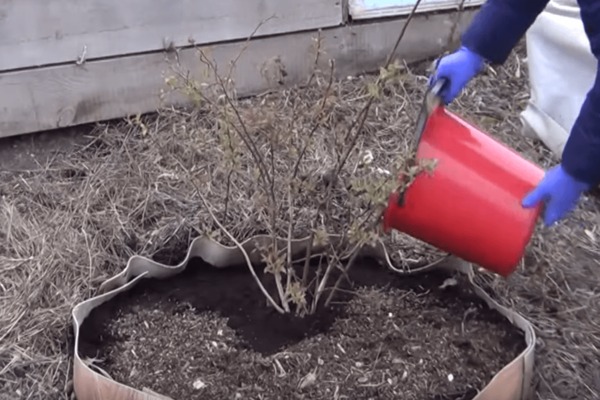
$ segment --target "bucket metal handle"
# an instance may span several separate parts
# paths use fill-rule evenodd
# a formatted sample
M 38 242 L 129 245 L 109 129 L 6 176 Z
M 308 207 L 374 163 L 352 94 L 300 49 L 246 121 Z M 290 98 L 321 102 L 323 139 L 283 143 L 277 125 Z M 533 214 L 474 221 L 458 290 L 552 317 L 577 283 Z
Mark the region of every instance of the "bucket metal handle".
M 435 84 L 428 88 L 425 94 L 425 97 L 421 105 L 421 109 L 419 113 L 416 125 L 416 130 L 413 145 L 413 157 L 416 157 L 418 147 L 428 119 L 432 112 L 439 106 L 443 105 L 440 95 L 441 91 L 449 84 L 449 80 L 446 78 L 440 78 Z M 404 192 L 398 194 L 397 203 L 398 206 L 402 206 L 404 202 Z
M 427 121 L 432 112 L 439 106 L 443 104 L 441 99 L 440 94 L 449 83 L 449 79 L 445 78 L 440 78 L 426 91 L 424 99 L 421 105 L 421 109 L 417 120 L 416 127 L 415 138 L 413 146 L 413 150 L 415 154 L 417 150 Z

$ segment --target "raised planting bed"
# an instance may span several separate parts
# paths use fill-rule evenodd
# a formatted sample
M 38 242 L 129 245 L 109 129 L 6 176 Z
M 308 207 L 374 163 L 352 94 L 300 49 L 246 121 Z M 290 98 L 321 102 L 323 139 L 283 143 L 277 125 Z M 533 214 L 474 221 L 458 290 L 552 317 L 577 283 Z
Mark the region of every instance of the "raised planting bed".
M 409 274 L 393 269 L 383 245 L 367 248 L 352 266 L 329 307 L 320 306 L 313 315 L 280 314 L 265 304 L 265 298 L 244 263 L 244 256 L 238 247 L 225 247 L 209 239 L 199 238 L 193 242 L 184 261 L 176 266 L 168 266 L 140 257 L 133 257 L 124 271 L 104 284 L 98 296 L 78 305 L 73 312 L 76 338 L 75 350 L 74 385 L 78 399 L 220 399 L 343 398 L 464 400 L 469 399 L 526 399 L 532 374 L 534 333 L 529 323 L 516 313 L 501 307 L 472 282 L 473 272 L 470 266 L 456 259 L 446 258 Z M 269 237 L 258 237 L 243 244 L 267 290 L 274 280 L 264 279 L 262 268 L 257 265 L 257 243 Z M 293 251 L 295 255 L 303 253 L 306 241 L 295 241 Z M 312 262 L 310 277 L 318 270 L 318 263 Z
M 135 165 L 134 170 L 160 169 L 158 176 L 144 180 L 144 196 L 160 196 L 160 204 L 147 198 L 126 211 L 130 218 L 154 221 L 183 204 L 192 204 L 193 214 L 180 215 L 153 231 L 118 231 L 136 255 L 168 230 L 171 238 L 181 234 L 182 217 L 200 234 L 186 253 L 168 245 L 154 248 L 153 260 L 135 256 L 122 273 L 103 283 L 97 296 L 78 305 L 73 312 L 76 333 L 73 387 L 79 400 L 103 399 L 220 398 L 364 398 L 525 400 L 530 390 L 535 335 L 530 324 L 516 313 L 500 307 L 474 284 L 471 267 L 405 235 L 382 231 L 381 217 L 391 192 L 404 190 L 419 173 L 435 173 L 438 160 L 414 160 L 412 122 L 406 110 L 414 109 L 413 96 L 422 92 L 426 74 L 415 75 L 411 66 L 388 59 L 377 75 L 335 80 L 336 61 L 325 62 L 317 51 L 314 71 L 304 88 L 295 87 L 246 99 L 235 97 L 228 76 L 218 76 L 212 84 L 202 84 L 176 68 L 166 80 L 170 90 L 191 97 L 194 107 L 161 111 L 153 120 L 130 119 L 128 128 L 145 139 L 146 162 Z M 218 75 L 214 60 L 200 49 L 198 60 Z M 167 193 L 180 195 L 177 201 L 167 200 Z M 115 187 L 115 194 L 129 190 Z

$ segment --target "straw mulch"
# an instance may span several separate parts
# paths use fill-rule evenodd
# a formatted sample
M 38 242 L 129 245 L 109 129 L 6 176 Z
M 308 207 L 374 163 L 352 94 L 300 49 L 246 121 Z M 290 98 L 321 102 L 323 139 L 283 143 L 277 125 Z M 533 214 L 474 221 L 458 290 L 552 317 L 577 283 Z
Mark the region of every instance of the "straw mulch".
M 227 145 L 212 108 L 203 106 L 190 111 L 166 111 L 144 118 L 95 126 L 85 144 L 42 159 L 43 164 L 28 170 L 0 172 L 0 331 L 0 392 L 11 398 L 46 399 L 70 398 L 71 307 L 93 294 L 101 281 L 121 270 L 129 257 L 137 253 L 170 264 L 178 262 L 191 239 L 203 233 L 216 234 L 217 229 L 198 193 L 199 187 L 218 219 L 239 239 L 270 231 L 264 197 L 256 190 L 257 174 L 247 156 L 238 154 L 233 175 L 226 167 Z M 573 217 L 553 229 L 538 229 L 523 266 L 507 281 L 482 273 L 479 280 L 503 303 L 516 309 L 535 323 L 540 340 L 536 349 L 540 399 L 592 399 L 600 393 L 600 296 L 598 266 L 598 200 L 587 196 Z M 351 227 L 353 217 L 368 209 L 368 199 L 356 195 L 360 186 L 393 172 L 393 162 L 408 156 L 408 144 L 427 79 L 424 64 L 402 68 L 398 80 L 389 84 L 373 105 L 356 148 L 341 172 L 326 223 L 313 211 L 314 196 L 329 178 L 345 134 L 365 102 L 365 81 L 372 82 L 374 77 L 347 79 L 332 84 L 325 123 L 316 129 L 299 173 L 311 183 L 302 194 L 293 198 L 294 221 L 293 236 L 302 236 L 321 222 L 328 232 Z M 524 52 L 521 47 L 505 66 L 478 78 L 451 108 L 546 167 L 556 162 L 540 144 L 519 134 L 518 112 L 524 108 L 528 93 Z M 261 96 L 240 102 L 239 109 L 264 154 L 269 154 L 270 143 L 276 138 L 278 152 L 267 161 L 279 188 L 285 187 L 297 150 L 303 146 L 328 83 L 326 72 L 311 88 Z M 438 257 L 438 251 L 408 238 L 389 243 L 400 266 L 408 267 Z M 273 196 L 282 204 L 278 219 L 289 221 L 289 194 L 282 190 Z M 286 224 L 278 234 L 290 233 Z

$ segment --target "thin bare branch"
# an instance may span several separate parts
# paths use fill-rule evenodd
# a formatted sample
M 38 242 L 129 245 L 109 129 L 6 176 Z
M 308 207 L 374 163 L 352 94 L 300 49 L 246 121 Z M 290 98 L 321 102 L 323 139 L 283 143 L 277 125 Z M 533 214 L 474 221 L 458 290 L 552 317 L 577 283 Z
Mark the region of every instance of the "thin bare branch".
M 221 230 L 239 249 L 242 253 L 248 268 L 260 289 L 267 299 L 270 304 L 280 313 L 285 313 L 284 309 L 281 308 L 270 295 L 256 274 L 251 261 L 246 251 L 241 244 L 216 217 L 213 212 L 209 203 L 196 184 L 190 171 L 180 162 L 179 163 L 180 167 L 186 172 L 189 178 L 189 182 L 194 186 L 196 194 L 200 197 L 207 211 L 215 223 Z

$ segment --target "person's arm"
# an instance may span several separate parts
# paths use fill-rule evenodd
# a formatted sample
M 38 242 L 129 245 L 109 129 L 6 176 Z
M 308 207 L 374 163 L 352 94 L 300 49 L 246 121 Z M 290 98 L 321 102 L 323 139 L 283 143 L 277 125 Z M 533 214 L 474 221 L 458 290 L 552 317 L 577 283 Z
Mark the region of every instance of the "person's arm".
M 435 71 L 429 82 L 430 87 L 441 78 L 448 80 L 448 84 L 444 87 L 440 94 L 444 104 L 448 104 L 456 98 L 460 92 L 482 69 L 486 62 L 493 64 L 503 64 L 515 46 L 546 6 L 550 0 L 487 0 L 480 9 L 466 30 L 461 37 L 461 46 L 457 51 L 438 60 Z
M 594 186 L 600 183 L 600 72 L 597 65 L 597 69 L 595 81 L 588 93 L 572 129 L 562 155 L 562 165 L 566 172 L 576 179 Z M 579 0 L 582 20 L 591 46 L 591 51 L 600 63 L 600 2 L 596 0 Z
M 571 131 L 563 152 L 561 163 L 548 171 L 540 184 L 523 199 L 522 203 L 525 208 L 533 207 L 543 201 L 547 204 L 544 219 L 546 225 L 551 225 L 566 216 L 576 205 L 582 193 L 600 183 L 600 74 L 598 68 L 600 60 L 600 2 L 596 0 L 579 0 L 580 12 L 584 27 L 590 43 L 592 52 L 596 58 L 596 78 L 585 99 Z
M 487 61 L 494 64 L 503 64 L 513 49 L 546 6 L 550 0 L 487 0 L 482 6 L 470 25 L 462 36 L 462 45 L 482 57 Z

